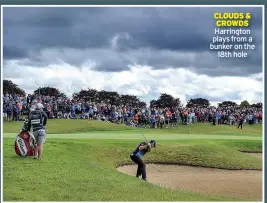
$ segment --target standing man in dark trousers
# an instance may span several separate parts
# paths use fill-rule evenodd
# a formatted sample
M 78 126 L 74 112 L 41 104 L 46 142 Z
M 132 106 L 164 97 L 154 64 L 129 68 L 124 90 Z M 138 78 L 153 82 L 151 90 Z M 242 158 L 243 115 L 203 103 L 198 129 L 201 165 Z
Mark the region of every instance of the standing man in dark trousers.
M 151 148 L 156 147 L 156 141 L 154 140 L 149 141 L 151 142 L 144 142 L 140 143 L 136 149 L 134 150 L 130 156 L 131 160 L 135 162 L 138 166 L 137 170 L 136 177 L 142 176 L 142 179 L 146 181 L 146 168 L 145 164 L 142 159 L 142 158 L 146 153 L 151 151 Z
M 241 115 L 238 126 L 237 128 L 241 127 L 242 130 L 244 119 L 244 117 L 242 116 Z

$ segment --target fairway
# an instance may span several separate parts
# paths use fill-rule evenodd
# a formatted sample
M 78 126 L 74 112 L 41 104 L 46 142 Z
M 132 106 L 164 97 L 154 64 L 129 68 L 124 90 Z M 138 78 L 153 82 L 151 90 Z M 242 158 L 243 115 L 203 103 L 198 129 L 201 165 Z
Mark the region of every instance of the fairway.
M 142 132 L 148 140 L 153 139 L 157 140 L 157 147 L 145 156 L 145 163 L 169 164 L 186 167 L 193 166 L 200 166 L 210 170 L 224 169 L 224 171 L 235 170 L 234 171 L 246 169 L 261 173 L 262 167 L 262 159 L 243 152 L 262 153 L 262 124 L 249 126 L 245 125 L 242 130 L 232 126 L 225 125 L 219 126 L 213 126 L 209 124 L 194 124 L 187 126 L 180 125 L 176 128 L 162 129 L 140 129 L 98 121 L 74 120 L 48 120 L 46 143 L 42 160 L 34 160 L 30 158 L 22 158 L 15 155 L 14 148 L 14 140 L 22 123 L 20 122 L 4 123 L 3 135 L 4 147 L 4 166 L 3 181 L 4 201 L 140 201 L 139 197 L 133 194 L 133 190 L 142 196 L 142 201 L 226 201 L 259 200 L 261 195 L 259 186 L 254 190 L 247 190 L 252 192 L 257 192 L 258 196 L 250 194 L 236 196 L 218 193 L 212 189 L 208 191 L 198 190 L 187 190 L 183 187 L 175 189 L 166 185 L 162 187 L 158 184 L 169 172 L 156 174 L 157 178 L 153 178 L 153 167 L 148 170 L 148 182 L 141 181 L 136 178 L 118 171 L 118 167 L 132 164 L 129 156 L 139 143 L 145 140 L 141 133 Z M 203 177 L 195 171 L 195 176 L 203 185 Z M 239 181 L 240 186 L 254 180 L 252 175 L 248 181 L 243 183 Z M 193 175 L 191 178 L 181 180 L 181 184 L 192 180 Z M 184 177 L 190 176 L 190 169 L 187 174 L 183 171 Z M 261 181 L 258 175 L 256 181 Z M 231 186 L 227 189 L 235 190 Z M 206 174 L 206 177 L 213 174 Z M 173 178 L 178 184 L 177 179 Z

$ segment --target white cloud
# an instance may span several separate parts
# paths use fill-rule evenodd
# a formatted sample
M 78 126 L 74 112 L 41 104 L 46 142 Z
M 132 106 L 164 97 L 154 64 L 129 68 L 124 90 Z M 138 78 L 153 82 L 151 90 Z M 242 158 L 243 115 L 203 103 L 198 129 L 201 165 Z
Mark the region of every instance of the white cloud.
M 140 97 L 148 102 L 152 98 L 158 97 L 160 93 L 167 93 L 180 98 L 183 103 L 186 104 L 186 95 L 191 96 L 198 95 L 210 99 L 212 104 L 216 104 L 224 100 L 233 100 L 239 103 L 246 99 L 249 103 L 261 102 L 262 98 L 262 79 L 262 74 L 258 74 L 245 77 L 212 77 L 195 73 L 187 69 L 183 68 L 160 70 L 153 70 L 148 66 L 142 66 L 138 65 L 130 66 L 130 70 L 119 72 L 98 72 L 90 68 L 93 64 L 89 62 L 81 67 L 77 67 L 63 63 L 56 65 L 50 65 L 43 67 L 22 66 L 18 61 L 5 62 L 4 73 L 4 78 L 11 80 L 28 93 L 31 93 L 40 86 L 52 86 L 57 88 L 69 96 L 76 92 L 80 91 L 81 89 L 94 88 L 98 90 L 102 90 L 107 88 L 122 94 L 133 94 Z

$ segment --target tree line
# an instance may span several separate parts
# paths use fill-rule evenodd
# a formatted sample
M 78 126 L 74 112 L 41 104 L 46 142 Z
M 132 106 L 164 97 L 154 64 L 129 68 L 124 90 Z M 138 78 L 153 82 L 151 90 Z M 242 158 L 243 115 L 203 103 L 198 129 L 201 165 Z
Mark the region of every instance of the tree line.
M 104 90 L 100 91 L 93 89 L 88 88 L 87 90 L 82 90 L 79 92 L 72 95 L 73 100 L 79 100 L 83 99 L 85 102 L 106 103 L 113 105 L 127 105 L 142 108 L 146 107 L 146 103 L 140 100 L 137 96 L 131 95 L 121 95 L 116 92 L 112 91 L 106 91 Z M 169 107 L 181 107 L 182 105 L 180 99 L 165 93 L 161 93 L 158 99 L 150 100 L 150 107 L 154 107 L 154 106 L 162 108 Z M 59 97 L 66 98 L 66 95 L 58 90 L 57 88 L 51 87 L 40 87 L 33 92 L 34 94 L 38 95 Z M 9 80 L 3 80 L 3 93 L 6 94 L 6 93 L 26 96 L 25 91 Z M 187 102 L 186 107 L 189 108 L 201 106 L 202 107 L 210 107 L 210 101 L 204 98 L 192 98 Z M 241 102 L 240 107 L 251 107 L 262 108 L 262 103 L 251 104 L 251 106 L 247 100 Z M 232 106 L 237 106 L 239 105 L 232 101 L 224 101 L 218 104 L 219 107 Z

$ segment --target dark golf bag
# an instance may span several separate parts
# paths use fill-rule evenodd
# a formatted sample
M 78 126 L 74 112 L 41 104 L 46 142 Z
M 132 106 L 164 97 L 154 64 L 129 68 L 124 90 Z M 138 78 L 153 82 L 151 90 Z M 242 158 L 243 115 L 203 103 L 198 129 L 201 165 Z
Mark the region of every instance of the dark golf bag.
M 26 127 L 28 123 L 28 120 L 25 120 L 24 125 L 17 136 L 15 140 L 15 146 L 14 146 L 16 154 L 19 156 L 25 156 L 23 157 L 29 156 L 33 156 L 35 155 L 36 145 L 36 141 L 32 133 L 28 132 Z

